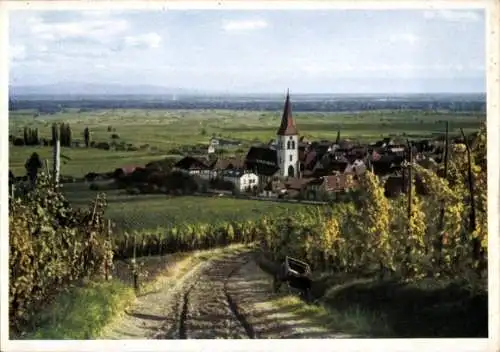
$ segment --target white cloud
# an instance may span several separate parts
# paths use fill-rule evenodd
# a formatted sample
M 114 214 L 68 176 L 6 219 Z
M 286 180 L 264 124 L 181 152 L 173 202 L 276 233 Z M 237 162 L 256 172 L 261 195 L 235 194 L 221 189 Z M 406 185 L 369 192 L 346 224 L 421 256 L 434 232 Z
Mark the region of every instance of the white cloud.
M 429 19 L 435 19 L 448 21 L 453 22 L 477 22 L 482 18 L 478 12 L 459 10 L 436 10 L 434 11 L 424 11 L 424 18 Z
M 417 35 L 410 33 L 397 33 L 399 34 L 394 34 L 390 35 L 389 40 L 392 43 L 407 43 L 411 45 L 415 45 L 416 43 L 420 41 L 420 39 Z
M 267 21 L 261 20 L 242 20 L 238 21 L 230 21 L 226 22 L 223 26 L 224 31 L 237 31 L 254 30 L 266 28 L 268 25 Z
M 159 47 L 163 37 L 156 33 L 152 32 L 150 33 L 133 36 L 129 36 L 125 37 L 125 45 L 131 47 L 138 47 L 155 48 Z
M 128 22 L 122 19 L 104 18 L 87 18 L 77 21 L 72 21 L 48 23 L 38 17 L 32 17 L 28 19 L 27 24 L 32 34 L 43 40 L 76 39 L 84 38 L 101 42 L 105 42 L 125 32 L 128 28 Z

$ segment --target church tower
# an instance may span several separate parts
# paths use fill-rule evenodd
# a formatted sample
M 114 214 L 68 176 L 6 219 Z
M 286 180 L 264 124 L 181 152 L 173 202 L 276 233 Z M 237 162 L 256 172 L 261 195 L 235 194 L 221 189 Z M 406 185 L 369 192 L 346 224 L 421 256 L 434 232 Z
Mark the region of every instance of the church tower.
M 283 177 L 298 177 L 299 173 L 299 163 L 298 156 L 299 158 L 298 147 L 298 134 L 292 114 L 289 93 L 287 89 L 287 93 L 280 127 L 277 132 L 277 155 L 278 165 L 280 168 L 280 175 Z

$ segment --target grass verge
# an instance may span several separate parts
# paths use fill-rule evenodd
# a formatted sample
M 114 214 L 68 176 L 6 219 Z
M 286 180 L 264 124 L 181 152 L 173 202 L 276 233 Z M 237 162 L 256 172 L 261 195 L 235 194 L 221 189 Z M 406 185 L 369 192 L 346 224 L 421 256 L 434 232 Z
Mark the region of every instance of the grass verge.
M 376 335 L 378 337 L 391 336 L 391 331 L 384 316 L 365 310 L 358 306 L 343 310 L 337 310 L 321 304 L 307 304 L 297 296 L 287 295 L 278 298 L 272 302 L 274 306 L 293 315 L 293 320 L 306 320 L 317 326 L 321 326 L 326 328 L 331 331 L 338 331 L 339 337 L 360 338 Z
M 488 338 L 488 292 L 483 289 L 473 291 L 461 280 L 427 279 L 409 283 L 393 280 L 379 280 L 374 276 L 340 273 L 323 275 L 317 273 L 313 276 L 312 291 L 313 297 L 317 300 L 315 305 L 308 305 L 296 296 L 281 296 L 275 301 L 275 305 L 295 313 L 296 317 L 318 322 L 349 335 L 359 335 L 376 338 Z M 272 274 L 277 268 L 276 264 L 261 255 L 257 257 L 259 265 L 264 271 Z
M 33 325 L 37 327 L 31 332 L 19 338 L 30 340 L 49 339 L 91 339 L 98 335 L 101 328 L 106 324 L 119 312 L 123 311 L 126 307 L 135 297 L 134 293 L 132 288 L 116 280 L 105 282 L 90 282 L 81 287 L 74 287 L 56 297 L 53 303 L 39 314 Z

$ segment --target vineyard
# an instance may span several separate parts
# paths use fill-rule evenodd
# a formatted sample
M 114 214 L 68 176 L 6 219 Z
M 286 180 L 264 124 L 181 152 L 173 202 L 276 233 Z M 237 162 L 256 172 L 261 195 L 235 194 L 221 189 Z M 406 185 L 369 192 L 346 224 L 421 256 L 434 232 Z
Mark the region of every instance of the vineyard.
M 105 216 L 113 221 L 116 226 L 116 232 L 120 233 L 126 230 L 130 231 L 134 230 L 146 232 L 158 231 L 182 224 L 213 223 L 215 219 L 219 221 L 237 221 L 254 220 L 264 215 L 280 217 L 290 211 L 303 207 L 304 205 L 289 203 L 281 203 L 221 197 L 193 196 L 184 196 L 180 197 L 154 194 L 130 195 L 122 190 L 106 190 L 106 197 L 108 205 L 106 209 Z M 96 196 L 97 192 L 90 190 L 87 184 L 82 183 L 64 184 L 63 192 L 73 206 L 87 206 Z
M 33 314 L 63 289 L 86 278 L 96 280 L 105 276 L 113 265 L 112 259 L 123 259 L 135 256 L 161 255 L 175 252 L 224 246 L 234 243 L 260 242 L 262 250 L 276 260 L 288 255 L 306 259 L 316 271 L 355 272 L 371 272 L 390 275 L 405 281 L 419 280 L 425 277 L 447 277 L 464 279 L 473 287 L 485 287 L 487 281 L 485 275 L 487 260 L 487 211 L 486 131 L 484 127 L 471 144 L 466 143 L 466 148 L 452 147 L 446 169 L 432 171 L 409 162 L 406 170 L 412 181 L 418 174 L 428 189 L 428 196 L 417 195 L 414 185 L 406 194 L 391 201 L 384 196 L 384 188 L 376 176 L 368 171 L 360 180 L 363 191 L 357 201 L 324 207 L 298 207 L 276 216 L 261 216 L 245 220 L 235 219 L 179 224 L 146 233 L 132 231 L 121 236 L 113 236 L 105 221 L 106 198 L 100 195 L 85 208 L 74 210 L 60 189 L 51 184 L 47 177 L 40 177 L 36 188 L 27 194 L 10 198 L 10 321 L 13 329 L 21 329 L 32 321 Z

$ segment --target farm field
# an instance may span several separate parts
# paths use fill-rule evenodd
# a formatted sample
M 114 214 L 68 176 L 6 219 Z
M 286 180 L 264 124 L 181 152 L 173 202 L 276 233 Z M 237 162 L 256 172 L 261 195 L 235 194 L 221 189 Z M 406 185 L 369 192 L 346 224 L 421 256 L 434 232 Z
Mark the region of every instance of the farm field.
M 279 216 L 296 207 L 304 207 L 304 205 L 285 203 L 217 197 L 189 196 L 174 197 L 163 195 L 127 195 L 124 190 L 106 191 L 108 206 L 105 215 L 116 224 L 118 232 L 124 231 L 143 230 L 143 231 L 161 229 L 182 224 L 211 223 L 226 221 L 236 221 L 253 220 L 264 215 L 274 215 Z M 64 184 L 64 192 L 74 206 L 88 205 L 98 192 L 89 190 L 87 183 Z

